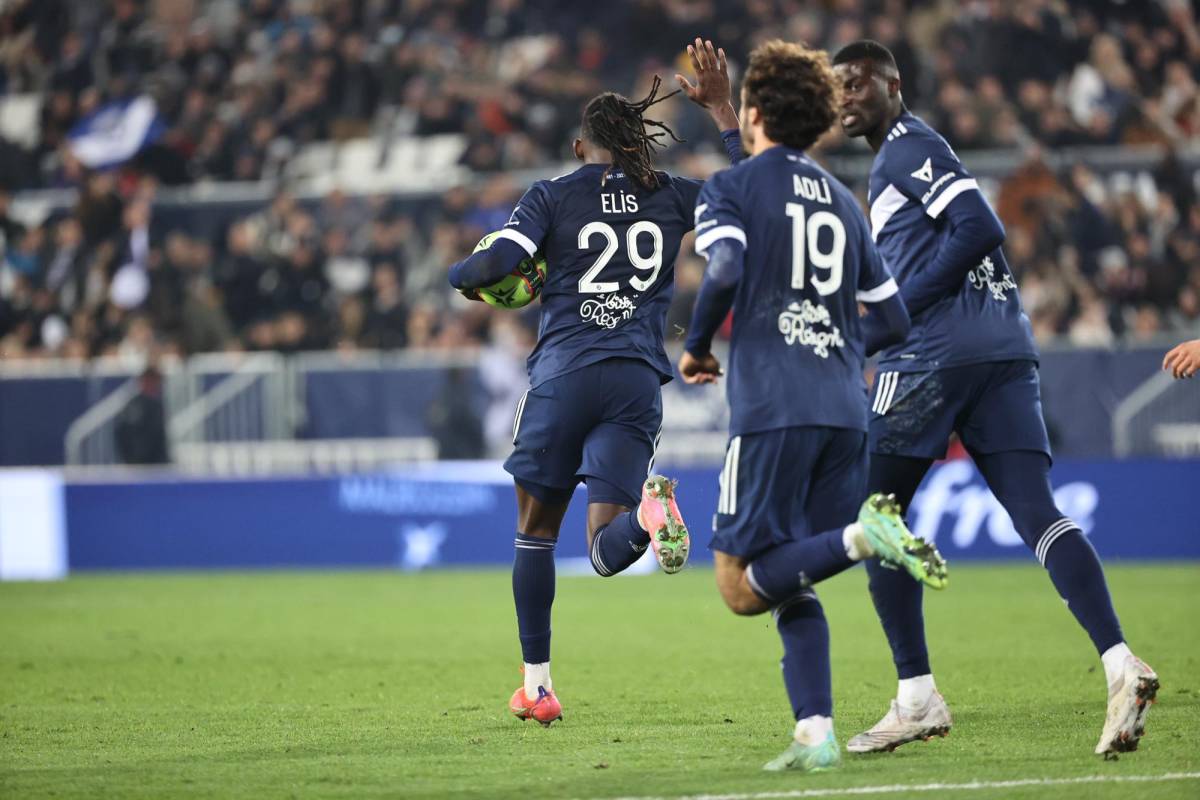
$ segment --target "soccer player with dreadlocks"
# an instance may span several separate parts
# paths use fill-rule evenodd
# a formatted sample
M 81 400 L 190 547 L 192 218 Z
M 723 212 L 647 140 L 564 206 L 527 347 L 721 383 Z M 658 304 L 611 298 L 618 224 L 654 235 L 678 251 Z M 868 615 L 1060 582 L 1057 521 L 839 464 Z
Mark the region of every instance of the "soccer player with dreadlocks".
M 514 449 L 504 466 L 515 478 L 518 512 L 512 584 L 524 665 L 524 684 L 513 694 L 509 707 L 516 716 L 548 725 L 562 715 L 550 678 L 551 609 L 555 591 L 554 550 L 574 487 L 582 480 L 588 491 L 587 536 L 592 567 L 602 576 L 613 576 L 630 566 L 650 547 L 666 573 L 678 572 L 686 561 L 691 541 L 674 499 L 674 482 L 651 472 L 662 416 L 661 385 L 673 377 L 664 345 L 665 318 L 673 296 L 674 264 L 683 237 L 694 227 L 694 207 L 703 182 L 655 171 L 651 154 L 675 135 L 665 124 L 645 117 L 653 106 L 675 93 L 660 96 L 657 76 L 648 95 L 638 102 L 608 91 L 595 97 L 585 107 L 573 153 L 584 165 L 567 175 L 535 183 L 520 200 L 509 221 L 489 247 L 450 267 L 450 283 L 468 296 L 508 275 L 520 262 L 540 252 L 548 259 L 538 341 L 528 361 L 531 387 L 519 403 L 514 424 Z M 677 75 L 683 93 L 710 112 L 733 161 L 743 157 L 724 53 L 699 39 L 688 50 L 697 76 L 695 85 Z

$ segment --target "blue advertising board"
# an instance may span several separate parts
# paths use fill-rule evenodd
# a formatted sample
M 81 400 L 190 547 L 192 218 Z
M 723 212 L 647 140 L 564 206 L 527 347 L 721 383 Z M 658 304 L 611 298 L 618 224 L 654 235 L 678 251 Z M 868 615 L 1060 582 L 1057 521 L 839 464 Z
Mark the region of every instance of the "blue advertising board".
M 168 476 L 134 482 L 68 482 L 64 491 L 70 569 L 241 568 L 276 567 L 375 567 L 413 570 L 447 566 L 499 565 L 511 562 L 516 502 L 509 478 L 493 463 L 443 464 L 424 468 L 346 477 L 204 480 Z M 1200 528 L 1189 508 L 1200 483 L 1200 461 L 1061 461 L 1054 468 L 1055 497 L 1061 509 L 1079 523 L 1103 557 L 1113 559 L 1200 559 Z M 970 462 L 962 459 L 935 466 L 913 502 L 908 521 L 916 533 L 934 539 L 950 560 L 1032 558 Z M 680 507 L 694 534 L 693 560 L 708 560 L 709 525 L 718 499 L 716 469 L 686 469 L 670 473 L 680 480 Z M 585 540 L 585 492 L 580 488 L 565 521 L 557 556 L 564 571 L 587 571 Z

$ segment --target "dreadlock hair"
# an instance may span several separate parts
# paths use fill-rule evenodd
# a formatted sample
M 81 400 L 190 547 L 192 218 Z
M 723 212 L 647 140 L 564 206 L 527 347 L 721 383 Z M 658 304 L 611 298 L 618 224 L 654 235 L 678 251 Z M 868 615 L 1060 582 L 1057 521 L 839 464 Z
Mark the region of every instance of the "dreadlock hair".
M 590 100 L 584 110 L 581 128 L 582 138 L 611 152 L 613 164 L 604 174 L 602 182 L 606 182 L 613 168 L 619 169 L 640 188 L 649 191 L 657 189 L 660 184 L 659 176 L 654 170 L 652 160 L 653 149 L 664 147 L 663 137 L 668 136 L 676 142 L 682 142 L 664 122 L 644 118 L 644 113 L 652 106 L 678 93 L 679 89 L 659 97 L 658 92 L 663 81 L 656 75 L 648 95 L 640 101 L 632 101 L 617 93 L 605 92 Z
M 757 108 L 763 117 L 765 134 L 770 140 L 798 150 L 806 150 L 832 126 L 837 117 L 838 88 L 826 52 L 822 50 L 811 50 L 799 44 L 773 40 L 759 46 L 752 53 L 743 80 L 745 95 L 743 109 Z

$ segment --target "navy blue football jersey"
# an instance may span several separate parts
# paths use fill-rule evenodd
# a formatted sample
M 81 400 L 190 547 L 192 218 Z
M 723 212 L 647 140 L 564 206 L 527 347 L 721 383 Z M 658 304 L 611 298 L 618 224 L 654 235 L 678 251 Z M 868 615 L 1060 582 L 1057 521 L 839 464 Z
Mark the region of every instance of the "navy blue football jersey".
M 672 368 L 664 347 L 664 327 L 674 288 L 674 268 L 682 237 L 693 228 L 693 209 L 702 181 L 660 174 L 663 185 L 652 193 L 639 188 L 616 169 L 605 178 L 605 165 L 589 164 L 558 178 L 537 182 L 525 193 L 500 235 L 515 242 L 531 254 L 542 250 L 547 260 L 547 277 L 541 293 L 542 308 L 537 343 L 528 360 L 531 386 L 536 387 L 554 377 L 608 358 L 623 357 L 645 360 L 659 372 L 663 383 L 671 379 Z
M 897 287 L 876 252 L 862 210 L 850 191 L 800 151 L 779 145 L 710 178 L 701 192 L 696 212 L 696 250 L 702 254 L 716 241 L 732 238 L 745 246 L 744 271 L 735 293 L 727 389 L 731 412 L 731 436 L 793 426 L 823 426 L 867 430 L 866 386 L 863 375 L 864 345 L 857 301 L 877 302 L 897 293 Z
M 944 139 L 918 117 L 906 112 L 897 119 L 872 164 L 869 185 L 871 232 L 881 256 L 900 286 L 934 258 L 950 231 L 942 212 L 961 193 L 980 189 Z M 908 372 L 995 361 L 1037 358 L 1029 319 L 1024 315 L 1015 280 L 999 247 L 970 271 L 957 292 L 914 316 L 909 337 L 898 345 L 885 349 L 881 356 L 880 369 Z

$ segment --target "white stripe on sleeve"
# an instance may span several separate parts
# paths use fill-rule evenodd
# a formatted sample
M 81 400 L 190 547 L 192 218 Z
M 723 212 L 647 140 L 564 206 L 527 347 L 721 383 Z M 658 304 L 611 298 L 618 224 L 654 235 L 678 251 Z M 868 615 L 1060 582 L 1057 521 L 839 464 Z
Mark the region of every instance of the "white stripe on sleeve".
M 937 198 L 926 207 L 926 214 L 932 218 L 938 218 L 949 203 L 960 194 L 966 191 L 979 189 L 977 181 L 972 178 L 964 178 L 955 181 L 945 188 Z
M 721 225 L 698 236 L 695 242 L 695 249 L 698 254 L 702 254 L 715 242 L 721 239 L 732 239 L 739 242 L 744 246 L 746 245 L 746 236 L 742 229 L 732 225 Z
M 866 303 L 876 303 L 886 299 L 894 295 L 898 292 L 898 286 L 893 278 L 889 278 L 888 280 L 876 287 L 870 290 L 857 292 L 856 296 L 856 300 Z
M 509 228 L 505 228 L 496 232 L 497 238 L 503 238 L 511 240 L 520 246 L 532 257 L 536 254 L 538 247 L 534 241 L 520 232 Z

